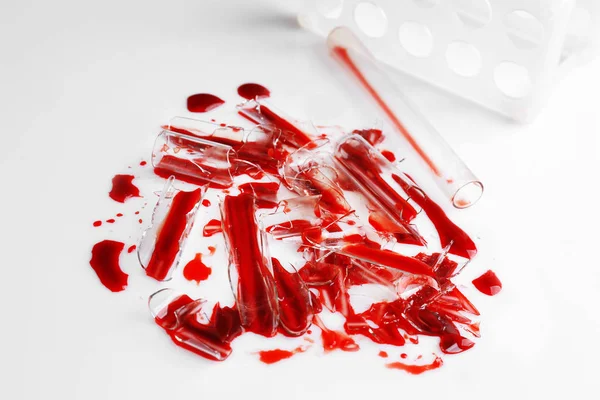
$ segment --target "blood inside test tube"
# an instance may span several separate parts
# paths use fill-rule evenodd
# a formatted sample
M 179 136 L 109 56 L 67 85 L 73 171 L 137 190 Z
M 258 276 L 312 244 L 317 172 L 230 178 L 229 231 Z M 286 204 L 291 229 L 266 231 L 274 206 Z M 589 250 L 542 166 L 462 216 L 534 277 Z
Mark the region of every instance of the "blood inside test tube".
M 333 56 L 360 84 L 389 121 L 393 128 L 399 133 L 399 137 L 432 174 L 438 186 L 449 197 L 456 208 L 467 208 L 477 202 L 483 193 L 483 185 L 440 135 L 424 116 L 395 86 L 392 81 L 381 68 L 367 49 L 348 28 L 341 27 L 333 30 L 328 36 L 327 43 Z

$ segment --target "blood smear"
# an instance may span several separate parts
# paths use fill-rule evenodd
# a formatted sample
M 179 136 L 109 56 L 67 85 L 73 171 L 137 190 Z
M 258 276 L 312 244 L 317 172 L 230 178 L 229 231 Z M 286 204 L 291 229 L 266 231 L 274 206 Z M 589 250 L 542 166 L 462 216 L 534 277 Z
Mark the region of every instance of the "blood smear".
M 224 101 L 218 97 L 214 95 L 206 93 L 200 93 L 188 97 L 187 102 L 187 107 L 188 111 L 193 112 L 202 113 L 210 111 L 218 107 L 224 103 Z
M 200 200 L 202 193 L 200 188 L 190 192 L 181 191 L 176 194 L 173 199 L 169 210 L 157 235 L 156 241 L 152 255 L 146 269 L 146 274 L 160 281 L 166 279 L 180 249 L 180 244 L 181 238 L 188 224 L 188 215 L 194 208 Z
M 387 364 L 386 363 L 386 367 L 392 369 L 399 369 L 407 372 L 411 374 L 418 375 L 431 370 L 437 369 L 443 365 L 443 360 L 437 356 L 434 361 L 430 364 L 422 365 L 410 365 L 399 362 L 395 362 Z
M 110 198 L 118 202 L 123 203 L 128 199 L 132 197 L 141 197 L 139 190 L 133 183 L 134 175 L 119 175 L 114 176 L 112 180 L 112 188 L 109 194 Z
M 299 347 L 291 351 L 278 349 L 262 351 L 259 352 L 260 361 L 266 364 L 273 364 L 282 361 L 282 360 L 291 358 L 294 355 L 300 353 L 304 351 L 303 349 Z
M 479 277 L 472 281 L 474 285 L 480 292 L 489 296 L 493 296 L 499 293 L 502 289 L 502 284 L 493 271 L 489 270 Z
M 118 292 L 122 291 L 126 288 L 128 281 L 128 275 L 122 271 L 119 262 L 119 258 L 121 253 L 124 248 L 124 243 L 110 240 L 104 240 L 94 245 L 92 251 L 92 256 L 90 262 L 91 266 L 104 286 L 113 292 Z
M 252 100 L 258 98 L 266 98 L 270 96 L 270 91 L 265 87 L 259 84 L 253 83 L 247 83 L 238 87 L 237 91 L 240 96 L 248 100 Z
M 185 278 L 189 281 L 194 281 L 198 283 L 207 280 L 213 270 L 202 262 L 202 254 L 196 254 L 195 258 L 188 262 L 185 266 L 183 270 L 183 274 Z

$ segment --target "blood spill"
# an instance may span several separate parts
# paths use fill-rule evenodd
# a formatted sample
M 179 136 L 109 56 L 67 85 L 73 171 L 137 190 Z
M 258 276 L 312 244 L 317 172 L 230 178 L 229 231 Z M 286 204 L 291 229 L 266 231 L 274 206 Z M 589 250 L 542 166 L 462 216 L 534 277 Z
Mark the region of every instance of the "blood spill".
M 296 354 L 301 353 L 305 351 L 303 348 L 299 347 L 291 351 L 287 350 L 276 349 L 270 350 L 261 351 L 257 354 L 259 354 L 260 361 L 266 364 L 273 364 L 281 361 L 290 358 Z
M 212 219 L 204 226 L 203 231 L 203 236 L 205 237 L 209 237 L 222 232 L 222 226 L 221 221 L 214 219 Z
M 202 260 L 202 254 L 198 253 L 194 258 L 186 264 L 183 270 L 183 274 L 186 279 L 190 281 L 194 281 L 198 283 L 207 280 L 213 270 L 205 264 Z
M 183 294 L 171 300 L 155 319 L 176 345 L 210 360 L 222 361 L 231 354 L 231 342 L 246 331 L 270 337 L 278 333 L 288 336 L 302 336 L 310 344 L 314 340 L 306 336 L 313 324 L 318 326 L 323 352 L 360 350 L 356 337 L 386 346 L 421 346 L 419 336 L 439 338 L 439 350 L 445 354 L 457 354 L 473 347 L 472 337 L 479 337 L 478 311 L 450 280 L 459 271 L 458 264 L 441 254 L 421 253 L 411 256 L 387 249 L 380 238 L 393 236 L 396 241 L 422 247 L 424 243 L 412 225 L 420 208 L 433 225 L 444 247 L 449 246 L 451 254 L 471 259 L 477 253 L 474 243 L 412 180 L 402 175 L 384 176 L 380 162 L 396 162 L 395 154 L 386 150 L 369 154 L 343 145 L 338 147 L 346 154 L 344 168 L 350 172 L 342 179 L 338 163 L 329 171 L 311 167 L 295 177 L 304 184 L 303 189 L 290 194 L 283 174 L 291 154 L 299 148 L 310 153 L 320 147 L 312 140 L 318 137 L 328 139 L 327 133 L 314 137 L 273 107 L 260 101 L 271 93 L 258 84 L 243 84 L 237 92 L 257 107 L 239 113 L 253 122 L 266 124 L 258 139 L 236 128 L 239 136 L 221 137 L 199 134 L 175 126 L 170 129 L 233 148 L 235 160 L 228 169 L 218 165 L 217 160 L 189 160 L 168 154 L 153 171 L 160 178 L 174 177 L 189 184 L 208 187 L 218 193 L 222 221 L 211 219 L 202 229 L 202 240 L 223 232 L 229 264 L 227 268 L 208 267 L 200 252 L 182 268 L 183 277 L 198 284 L 213 274 L 228 274 L 236 303 L 226 308 L 217 303 L 211 309 L 205 299 L 194 300 Z M 199 204 L 210 208 L 211 202 L 201 198 L 201 189 L 177 192 L 159 230 L 146 274 L 158 280 L 168 280 L 182 248 L 184 235 L 191 223 L 191 216 Z M 90 263 L 105 286 L 115 292 L 127 287 L 127 275 L 120 270 L 119 259 L 124 243 L 105 241 L 95 245 Z M 266 236 L 270 234 L 276 237 L 283 232 L 299 239 L 297 252 L 303 253 L 306 263 L 292 266 L 286 258 L 269 258 Z M 376 285 L 396 293 L 396 299 L 372 303 L 365 311 L 356 312 L 348 289 L 363 285 Z M 367 188 L 368 221 L 342 220 L 354 211 L 345 197 L 354 190 L 348 179 Z M 121 202 L 140 195 L 131 175 L 116 175 L 110 196 Z M 282 201 L 293 196 L 321 196 L 313 215 L 302 215 Z M 277 226 L 260 227 L 258 216 L 281 206 L 295 217 Z M 222 100 L 213 95 L 202 94 L 189 97 L 190 111 L 206 112 L 222 104 Z M 417 374 L 439 368 L 444 362 L 436 355 L 432 363 L 421 365 L 391 361 L 386 367 Z M 299 347 L 293 350 L 274 349 L 258 352 L 260 360 L 267 364 L 277 363 L 305 350 Z M 502 288 L 492 271 L 472 282 L 482 292 L 493 296 Z M 353 130 L 372 146 L 381 145 L 385 138 L 381 129 Z M 336 313 L 345 319 L 340 329 L 330 329 L 318 315 L 325 310 Z M 337 234 L 344 244 L 333 249 L 315 249 L 316 244 L 326 246 Z M 212 181 L 219 174 L 236 179 L 225 187 Z M 364 221 L 376 228 L 376 237 L 364 235 Z M 241 183 L 236 178 L 247 174 L 254 181 Z M 205 245 L 209 255 L 214 255 L 218 248 Z M 377 355 L 387 359 L 389 354 L 381 349 Z M 131 254 L 137 247 L 133 245 L 126 250 Z M 232 128 L 227 123 L 220 123 L 221 128 Z M 95 221 L 93 226 L 101 226 L 103 221 Z M 408 357 L 402 352 L 400 360 Z
M 499 293 L 502 289 L 502 284 L 493 271 L 489 270 L 487 272 L 472 281 L 473 284 L 480 292 L 489 296 L 493 296 Z
M 187 108 L 189 112 L 204 113 L 210 111 L 220 106 L 225 103 L 225 101 L 214 95 L 206 93 L 199 93 L 188 97 L 187 102 Z
M 238 94 L 242 97 L 248 100 L 251 100 L 259 98 L 266 98 L 270 96 L 270 91 L 265 87 L 259 84 L 253 83 L 247 83 L 239 86 L 237 90 Z
M 140 193 L 138 188 L 133 184 L 133 180 L 136 178 L 132 175 L 126 175 L 118 174 L 113 177 L 112 182 L 112 188 L 109 194 L 110 198 L 118 202 L 123 203 L 128 199 L 134 197 L 140 197 Z
M 128 275 L 122 271 L 119 262 L 120 255 L 124 248 L 124 243 L 110 240 L 104 240 L 94 245 L 92 251 L 92 256 L 90 261 L 90 265 L 96 273 L 102 284 L 107 288 L 113 292 L 119 292 L 125 290 L 128 283 Z
M 419 365 L 411 365 L 400 362 L 393 362 L 385 365 L 387 368 L 394 369 L 399 369 L 407 372 L 414 375 L 418 375 L 423 373 L 429 371 L 439 368 L 443 365 L 443 360 L 437 356 L 431 364 Z
M 102 225 L 102 221 L 98 220 L 96 221 L 94 221 L 93 224 L 94 227 L 100 227 Z

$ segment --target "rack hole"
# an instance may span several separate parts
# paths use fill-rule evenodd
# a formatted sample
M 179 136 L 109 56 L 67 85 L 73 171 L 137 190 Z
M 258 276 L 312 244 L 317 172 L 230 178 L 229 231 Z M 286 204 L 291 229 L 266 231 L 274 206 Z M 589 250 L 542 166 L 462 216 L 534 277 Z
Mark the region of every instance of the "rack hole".
M 357 25 L 362 32 L 366 35 L 373 38 L 382 37 L 385 33 L 387 29 L 387 17 L 383 10 L 378 6 L 372 3 L 366 2 L 361 2 L 356 7 L 354 11 L 354 18 Z
M 336 19 L 340 17 L 343 7 L 343 0 L 315 0 L 317 10 L 324 18 L 331 19 Z
M 399 40 L 404 49 L 410 54 L 416 57 L 426 57 L 431 54 L 433 47 L 433 36 L 429 28 L 425 25 L 418 22 L 410 21 L 402 24 L 399 30 Z
M 465 42 L 454 42 L 449 44 L 446 53 L 446 60 L 449 67 L 456 74 L 463 77 L 471 77 L 475 76 L 480 72 L 482 65 L 482 59 L 480 51 L 472 44 Z
M 492 18 L 492 9 L 488 0 L 452 0 L 452 4 L 458 17 L 464 24 L 466 26 L 470 28 L 480 28 L 488 24 Z

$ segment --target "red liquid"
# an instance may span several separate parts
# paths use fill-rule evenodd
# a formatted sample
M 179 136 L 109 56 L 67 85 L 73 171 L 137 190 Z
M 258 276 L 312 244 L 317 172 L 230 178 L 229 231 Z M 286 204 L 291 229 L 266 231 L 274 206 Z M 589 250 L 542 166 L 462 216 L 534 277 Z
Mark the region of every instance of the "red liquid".
M 390 151 L 386 150 L 382 150 L 381 153 L 388 161 L 392 162 L 392 163 L 396 161 L 396 158 L 394 153 Z
M 122 213 L 118 213 L 117 212 L 116 217 L 120 217 L 118 218 L 123 217 L 123 214 Z
M 399 217 L 399 223 L 407 223 L 416 217 L 417 211 L 384 179 L 381 165 L 367 152 L 363 142 L 354 139 L 350 139 L 339 146 L 339 154 L 336 154 L 336 158 L 343 164 L 349 174 L 353 176 L 365 190 L 367 190 L 384 208 L 391 215 Z M 409 232 L 409 227 L 406 227 Z
M 115 223 L 115 219 L 109 219 L 104 222 L 109 223 L 111 223 L 109 224 Z
M 409 365 L 399 362 L 395 362 L 387 364 L 386 365 L 387 368 L 395 369 L 399 369 L 407 372 L 411 374 L 418 375 L 428 371 L 436 369 L 442 366 L 443 362 L 441 358 L 436 357 L 434 361 L 430 364 L 424 365 Z
M 355 63 L 352 60 L 348 53 L 347 49 L 340 47 L 335 47 L 332 51 L 351 71 L 361 83 L 390 120 L 395 127 L 402 135 L 415 151 L 417 153 L 436 175 L 440 176 L 441 174 L 437 167 L 416 141 L 410 133 L 375 89 L 371 85 Z
M 128 281 L 128 275 L 121 270 L 119 263 L 119 257 L 124 247 L 124 243 L 107 240 L 97 243 L 93 246 L 90 264 L 93 269 L 104 286 L 113 292 L 118 292 L 122 291 L 126 288 Z
M 208 323 L 200 323 L 197 314 L 203 310 L 196 311 L 192 308 L 189 312 L 185 312 L 187 307 L 193 307 L 193 300 L 186 295 L 182 295 L 173 301 L 162 314 L 155 318 L 156 323 L 164 329 L 175 344 L 185 349 L 210 360 L 221 361 L 227 358 L 231 353 L 231 342 L 242 333 L 238 311 L 234 308 L 215 306 L 213 310 Z
M 380 351 L 378 354 L 379 356 L 383 358 L 387 358 L 388 357 L 388 353 L 384 351 Z
M 346 214 L 351 211 L 351 207 L 347 201 L 341 188 L 322 173 L 318 168 L 314 168 L 305 171 L 297 175 L 295 179 L 303 180 L 309 192 L 321 195 L 320 204 L 324 209 L 334 214 Z
M 360 349 L 358 345 L 351 337 L 341 332 L 330 330 L 322 323 L 318 317 L 315 317 L 314 322 L 321 330 L 321 336 L 323 345 L 325 352 L 329 352 L 337 349 L 348 352 L 352 352 L 357 351 Z
M 147 162 L 145 161 L 141 161 L 139 165 L 142 166 L 148 165 L 147 164 Z
M 480 292 L 489 296 L 493 296 L 499 293 L 502 289 L 502 284 L 493 271 L 489 270 L 479 277 L 472 281 L 474 285 Z
M 182 128 L 172 126 L 168 129 L 175 132 L 197 137 L 232 147 L 237 152 L 237 159 L 247 161 L 260 166 L 266 172 L 277 175 L 279 163 L 287 157 L 288 152 L 281 148 L 280 144 L 275 145 L 272 138 L 268 132 L 264 137 L 256 138 L 251 135 L 248 139 L 248 141 L 244 141 L 242 137 L 235 139 L 220 136 L 216 136 L 211 133 L 192 132 Z
M 247 83 L 238 87 L 237 91 L 240 96 L 248 100 L 252 100 L 258 98 L 266 98 L 270 96 L 270 91 L 262 85 L 254 83 Z
M 207 112 L 216 108 L 225 103 L 224 101 L 218 97 L 211 94 L 204 93 L 200 93 L 188 97 L 187 102 L 187 107 L 188 111 L 202 113 Z
M 254 195 L 257 208 L 273 208 L 277 206 L 278 202 L 277 195 L 280 185 L 279 183 L 273 182 L 249 182 L 239 186 L 238 189 L 243 193 Z
M 277 291 L 279 311 L 279 324 L 284 328 L 286 333 L 293 336 L 299 336 L 305 333 L 312 324 L 313 312 L 310 300 L 310 293 L 308 289 L 297 272 L 288 272 L 276 258 L 272 258 L 273 274 L 275 280 Z
M 204 227 L 203 232 L 203 236 L 205 237 L 209 237 L 222 232 L 222 226 L 221 221 L 215 219 L 211 219 Z
M 202 205 L 205 207 L 209 207 L 211 206 L 211 202 L 207 199 L 203 199 L 205 200 L 202 200 Z
M 202 254 L 196 254 L 195 258 L 188 262 L 185 266 L 183 270 L 183 274 L 185 278 L 189 281 L 195 281 L 199 283 L 207 279 L 210 275 L 212 271 L 210 267 L 206 266 L 202 261 Z
M 259 105 L 259 111 L 263 118 L 272 124 L 277 128 L 281 130 L 281 135 L 280 139 L 286 143 L 296 147 L 301 147 L 307 144 L 313 140 L 310 136 L 297 127 L 295 125 L 276 113 L 275 111 L 264 105 Z
M 351 244 L 343 247 L 344 254 L 352 257 L 356 257 L 365 261 L 374 263 L 392 268 L 398 269 L 412 274 L 434 276 L 432 269 L 430 266 L 414 258 L 405 256 L 388 250 L 380 250 L 361 244 Z
M 118 202 L 124 203 L 128 198 L 135 197 L 141 197 L 139 190 L 133 183 L 134 176 L 130 175 L 115 175 L 112 180 L 112 188 L 109 194 L 110 198 Z
M 216 251 L 216 247 L 214 246 L 208 246 L 209 253 L 210 255 L 214 255 Z
M 260 361 L 266 364 L 273 364 L 283 360 L 291 358 L 294 355 L 300 353 L 304 351 L 301 347 L 291 351 L 277 349 L 264 351 L 259 352 Z
M 93 224 L 94 227 L 98 227 L 102 225 L 102 221 L 98 220 L 99 221 L 94 221 Z
M 474 243 L 467 234 L 449 219 L 441 207 L 431 200 L 422 190 L 418 190 L 408 182 L 407 182 L 397 175 L 392 175 L 392 178 L 410 195 L 412 200 L 421 207 L 436 229 L 438 233 L 442 247 L 445 247 L 452 243 L 449 252 L 456 255 L 470 259 L 476 255 L 477 249 Z
M 136 245 L 134 245 L 130 246 L 127 250 L 127 253 L 131 253 L 136 249 Z
M 223 230 L 230 254 L 230 268 L 235 268 L 238 279 L 234 286 L 236 291 L 235 295 L 241 315 L 242 324 L 246 330 L 265 336 L 273 336 L 277 331 L 277 299 L 274 280 L 262 252 L 262 247 L 255 215 L 255 209 L 254 198 L 247 194 L 241 194 L 237 196 L 226 196 L 223 205 Z
M 231 186 L 231 183 L 217 183 L 220 182 L 228 182 L 232 179 L 227 170 L 213 168 L 170 155 L 166 155 L 161 158 L 158 164 L 154 169 L 154 173 L 158 176 L 167 179 L 172 175 L 179 180 L 192 184 L 200 186 L 208 185 L 213 188 L 223 188 Z M 214 179 L 218 180 L 215 183 Z
M 384 138 L 383 132 L 379 129 L 367 129 L 365 130 L 355 130 L 351 133 L 360 135 L 362 137 L 373 146 L 375 146 L 382 142 Z
M 180 249 L 180 243 L 188 222 L 188 215 L 196 206 L 202 195 L 201 188 L 191 192 L 180 191 L 174 197 L 166 217 L 157 235 L 156 243 L 150 260 L 146 268 L 147 275 L 161 281 L 166 279 Z

